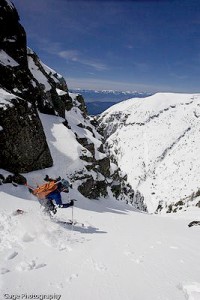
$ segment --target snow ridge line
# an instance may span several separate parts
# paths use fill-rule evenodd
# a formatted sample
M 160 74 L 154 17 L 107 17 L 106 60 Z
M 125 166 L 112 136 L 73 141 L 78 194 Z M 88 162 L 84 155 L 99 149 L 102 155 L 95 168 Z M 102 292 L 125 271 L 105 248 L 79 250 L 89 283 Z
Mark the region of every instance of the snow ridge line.
M 158 117 L 165 112 L 171 110 L 169 109 L 173 109 L 177 108 L 177 106 L 189 105 L 193 103 L 195 99 L 193 97 L 191 102 L 181 103 L 178 105 L 170 105 L 169 107 L 165 108 L 157 113 L 157 114 L 150 116 L 149 117 L 145 122 L 134 122 L 126 123 L 126 121 L 128 118 L 130 114 L 131 113 L 125 114 L 122 112 L 116 112 L 110 115 L 108 119 L 109 120 L 106 120 L 109 125 L 106 131 L 105 132 L 106 125 L 100 127 L 104 130 L 105 133 L 104 134 L 105 138 L 107 138 L 113 134 L 116 130 L 122 128 L 124 125 L 125 127 L 134 125 L 143 126 L 150 122 L 151 121 L 156 118 L 160 118 Z M 99 118 L 100 123 L 103 119 L 104 118 Z M 197 117 L 196 114 L 195 117 Z M 117 120 L 118 122 L 115 121 Z
M 145 171 L 145 173 L 140 179 L 137 185 L 137 189 L 139 187 L 141 183 L 145 181 L 149 176 L 155 173 L 155 169 L 157 168 L 158 164 L 162 162 L 168 153 L 168 152 L 172 150 L 177 143 L 191 130 L 191 127 L 189 126 L 173 143 L 163 151 L 163 152 L 156 160 L 152 169 L 152 170 Z M 145 162 L 143 162 L 144 166 L 144 170 L 145 168 Z
M 186 133 L 190 131 L 191 129 L 190 125 L 183 133 L 183 134 L 180 135 L 170 146 L 165 149 L 163 153 L 159 156 L 157 161 L 160 162 L 164 159 L 167 154 L 180 140 L 181 139 L 186 135 Z
M 170 105 L 170 106 L 160 111 L 156 114 L 151 116 L 144 122 L 136 122 L 124 124 L 124 126 L 135 125 L 143 126 L 145 125 L 155 118 L 157 118 L 162 114 L 167 111 L 171 109 L 173 109 L 177 107 L 177 105 Z M 194 102 L 192 99 L 192 101 L 185 103 L 180 103 L 180 105 L 189 105 L 193 103 Z
M 7 3 L 9 7 L 13 10 L 14 9 L 14 5 L 9 1 L 11 0 L 6 0 Z
M 200 118 L 200 114 L 199 116 L 196 111 L 194 111 L 194 115 L 196 118 Z

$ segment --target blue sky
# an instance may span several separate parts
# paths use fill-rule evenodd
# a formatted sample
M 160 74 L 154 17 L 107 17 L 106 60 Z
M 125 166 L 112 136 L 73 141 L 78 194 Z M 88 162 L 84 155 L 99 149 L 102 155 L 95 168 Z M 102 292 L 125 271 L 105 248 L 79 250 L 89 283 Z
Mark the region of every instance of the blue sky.
M 113 1 L 109 0 L 36 0 L 32 1 L 22 0 L 12 0 L 20 14 L 20 21 L 27 32 L 28 46 L 35 51 L 43 62 L 64 76 L 68 84 L 69 89 L 76 88 L 127 90 L 147 91 L 152 92 L 158 91 L 167 92 L 200 92 L 200 0 L 194 0 L 117 0 Z

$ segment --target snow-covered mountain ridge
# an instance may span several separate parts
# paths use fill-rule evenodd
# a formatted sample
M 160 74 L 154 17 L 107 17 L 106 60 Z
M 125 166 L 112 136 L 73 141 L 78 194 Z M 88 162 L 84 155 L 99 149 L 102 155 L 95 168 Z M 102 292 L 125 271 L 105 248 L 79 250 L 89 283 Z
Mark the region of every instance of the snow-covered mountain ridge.
M 134 190 L 139 190 L 143 196 L 149 212 L 155 212 L 159 204 L 165 207 L 191 196 L 198 191 L 200 187 L 199 178 L 200 173 L 199 169 L 200 153 L 200 125 L 199 121 L 200 115 L 200 94 L 185 94 L 159 93 L 143 99 L 131 99 L 115 105 L 102 114 L 99 119 L 101 132 L 103 132 L 106 139 L 107 150 L 117 162 L 122 171 L 127 175 L 128 181 Z

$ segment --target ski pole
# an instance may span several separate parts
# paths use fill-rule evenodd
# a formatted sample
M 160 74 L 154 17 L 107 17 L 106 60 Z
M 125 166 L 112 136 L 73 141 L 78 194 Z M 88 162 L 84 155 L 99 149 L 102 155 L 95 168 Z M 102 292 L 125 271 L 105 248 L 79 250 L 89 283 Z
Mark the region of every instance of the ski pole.
M 72 232 L 73 230 L 74 223 L 73 218 L 73 205 L 72 207 Z
M 33 190 L 35 189 L 36 188 L 29 185 L 27 183 L 23 184 L 32 190 Z

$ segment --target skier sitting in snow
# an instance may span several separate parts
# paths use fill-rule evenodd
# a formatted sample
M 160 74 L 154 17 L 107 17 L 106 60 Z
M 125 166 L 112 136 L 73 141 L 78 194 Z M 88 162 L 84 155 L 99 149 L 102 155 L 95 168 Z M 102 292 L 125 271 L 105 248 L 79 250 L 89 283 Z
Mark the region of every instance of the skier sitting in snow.
M 51 210 L 54 214 L 57 212 L 56 205 L 58 206 L 58 207 L 62 208 L 66 208 L 74 205 L 74 201 L 72 200 L 68 203 L 64 204 L 63 202 L 62 204 L 61 192 L 69 193 L 69 187 L 73 187 L 72 186 L 67 180 L 59 178 L 55 179 L 50 178 L 47 174 L 44 180 L 50 182 L 48 183 L 52 183 L 51 188 L 52 191 L 49 190 L 50 192 L 46 194 L 45 192 L 41 192 L 40 190 L 42 186 L 37 189 L 33 190 L 32 193 L 36 195 L 41 205 L 45 207 L 45 212 L 49 213 Z M 56 204 L 55 206 L 52 200 L 54 200 Z

